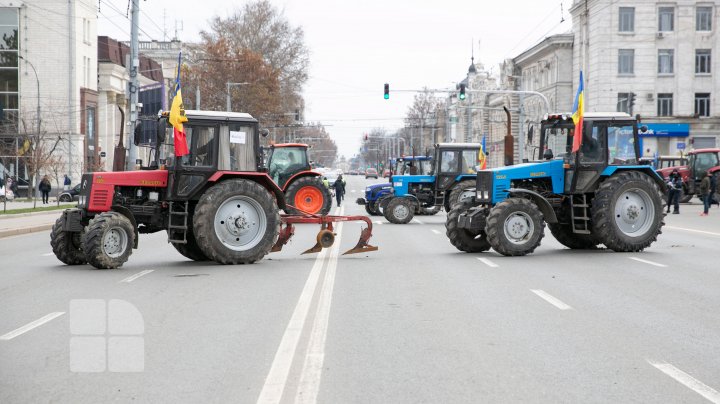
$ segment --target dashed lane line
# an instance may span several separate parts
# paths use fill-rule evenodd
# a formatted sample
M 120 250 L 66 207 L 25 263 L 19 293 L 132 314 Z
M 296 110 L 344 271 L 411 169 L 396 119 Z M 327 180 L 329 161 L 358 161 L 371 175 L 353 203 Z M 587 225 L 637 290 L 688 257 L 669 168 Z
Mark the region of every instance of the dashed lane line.
M 419 224 L 423 224 L 425 223 L 421 221 L 418 219 L 414 218 L 413 217 L 412 222 Z
M 704 397 L 706 399 L 715 404 L 720 404 L 720 393 L 716 390 L 706 385 L 688 374 L 668 363 L 658 362 L 647 360 L 648 363 L 685 386 Z
M 679 227 L 669 226 L 664 226 L 665 229 L 679 230 L 704 234 L 716 236 L 720 237 L 720 233 L 706 231 L 691 229 Z
M 432 232 L 438 235 L 440 235 L 443 233 L 435 229 L 431 229 Z
M 138 273 L 128 277 L 120 281 L 122 283 L 129 283 L 143 276 L 153 272 L 155 270 L 145 270 Z
M 0 336 L 0 340 L 10 340 L 29 331 L 42 325 L 66 313 L 64 312 L 53 312 L 41 318 L 19 328 L 10 332 Z
M 647 260 L 642 259 L 635 257 L 627 257 L 630 259 L 639 262 L 659 267 L 667 267 L 667 265 L 662 264 Z
M 531 291 L 549 303 L 561 310 L 570 310 L 573 308 L 553 296 L 542 290 L 537 290 L 531 289 Z
M 482 258 L 478 257 L 477 259 L 482 262 L 486 265 L 494 268 L 499 267 L 499 265 L 486 258 Z

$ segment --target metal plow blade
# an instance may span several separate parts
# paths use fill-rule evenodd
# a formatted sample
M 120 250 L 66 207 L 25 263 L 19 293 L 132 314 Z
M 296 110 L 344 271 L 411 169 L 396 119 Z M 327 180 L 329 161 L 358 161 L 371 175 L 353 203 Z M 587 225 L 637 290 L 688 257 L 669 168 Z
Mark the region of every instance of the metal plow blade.
M 371 236 L 371 227 L 363 229 L 359 240 L 355 247 L 349 250 L 342 254 L 343 255 L 362 253 L 366 252 L 377 251 L 378 247 L 367 244 Z
M 330 248 L 334 243 L 336 234 L 334 233 L 333 224 L 337 222 L 364 221 L 369 227 L 362 229 L 360 237 L 355 247 L 342 254 L 343 255 L 377 251 L 378 247 L 367 244 L 372 235 L 372 223 L 368 217 L 364 216 L 323 216 L 308 214 L 301 214 L 299 215 L 281 215 L 281 220 L 282 224 L 278 240 L 271 250 L 271 252 L 281 251 L 282 248 L 294 234 L 294 224 L 313 223 L 320 224 L 321 228 L 316 237 L 316 244 L 312 247 L 301 254 L 307 254 L 320 252 L 324 248 Z

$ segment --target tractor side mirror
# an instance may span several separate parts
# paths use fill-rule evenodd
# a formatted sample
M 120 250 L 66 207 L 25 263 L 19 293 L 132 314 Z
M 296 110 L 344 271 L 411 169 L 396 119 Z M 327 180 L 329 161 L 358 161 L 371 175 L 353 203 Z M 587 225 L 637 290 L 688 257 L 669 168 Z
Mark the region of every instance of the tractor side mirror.
M 269 130 L 267 129 L 261 129 L 260 131 L 260 135 L 263 137 L 267 137 L 269 134 Z
M 527 133 L 527 142 L 528 144 L 532 144 L 534 132 L 534 126 L 531 125 Z
M 543 153 L 543 159 L 548 160 L 552 160 L 554 157 L 553 153 L 551 149 L 546 149 Z

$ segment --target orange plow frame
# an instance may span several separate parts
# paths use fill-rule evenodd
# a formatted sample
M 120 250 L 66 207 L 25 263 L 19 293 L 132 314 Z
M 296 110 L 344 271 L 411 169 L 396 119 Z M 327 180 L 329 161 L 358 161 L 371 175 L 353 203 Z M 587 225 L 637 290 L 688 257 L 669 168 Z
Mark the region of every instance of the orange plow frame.
M 367 224 L 367 228 L 362 229 L 360 237 L 355 247 L 343 253 L 343 255 L 375 251 L 377 251 L 378 247 L 369 245 L 368 242 L 372 235 L 372 221 L 366 216 L 340 216 L 326 215 L 324 216 L 305 213 L 291 215 L 281 214 L 281 227 L 278 239 L 270 252 L 276 252 L 281 251 L 282 247 L 286 244 L 294 234 L 294 224 L 321 224 L 321 229 L 317 236 L 317 242 L 313 247 L 303 252 L 302 254 L 314 253 L 319 252 L 324 248 L 328 248 L 333 245 L 335 234 L 333 230 L 333 223 L 338 222 L 363 221 Z

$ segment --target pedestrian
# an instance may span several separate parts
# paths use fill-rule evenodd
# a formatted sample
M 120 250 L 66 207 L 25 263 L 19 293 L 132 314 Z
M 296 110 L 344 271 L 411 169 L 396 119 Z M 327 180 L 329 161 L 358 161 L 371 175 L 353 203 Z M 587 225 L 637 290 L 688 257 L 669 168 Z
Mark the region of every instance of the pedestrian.
M 667 208 L 667 213 L 671 212 L 670 211 L 671 205 L 674 207 L 673 214 L 679 214 L 679 203 L 680 195 L 682 191 L 683 187 L 683 183 L 682 178 L 677 169 L 674 169 L 668 177 L 667 184 L 669 189 L 668 193 Z
M 71 180 L 66 173 L 64 177 L 64 190 L 67 191 L 70 189 L 71 181 Z
M 326 176 L 323 176 L 322 179 L 322 181 L 325 186 L 325 187 L 329 189 L 330 187 L 329 181 Z
M 338 208 L 339 206 L 340 208 L 343 197 L 345 191 L 345 187 L 344 182 L 342 178 L 342 175 L 339 175 L 335 182 L 334 181 L 333 186 L 335 189 L 335 194 Z
M 704 207 L 704 211 L 699 216 L 708 216 L 709 207 L 712 196 L 710 193 L 711 181 L 710 179 L 711 175 L 709 172 L 706 172 L 705 175 L 701 181 L 699 188 L 700 188 L 700 194 L 703 201 Z
M 714 204 L 718 205 L 719 208 L 720 206 L 720 199 L 717 198 L 717 179 L 720 174 L 717 174 L 717 173 L 710 176 L 710 205 Z
M 7 186 L 13 193 L 16 198 L 19 198 L 18 187 L 17 181 L 15 177 L 13 176 L 8 179 L 10 185 Z
M 51 190 L 51 184 L 49 179 L 47 175 L 45 175 L 41 181 L 38 187 L 42 194 L 43 205 L 44 204 L 48 204 L 49 202 L 49 194 Z

